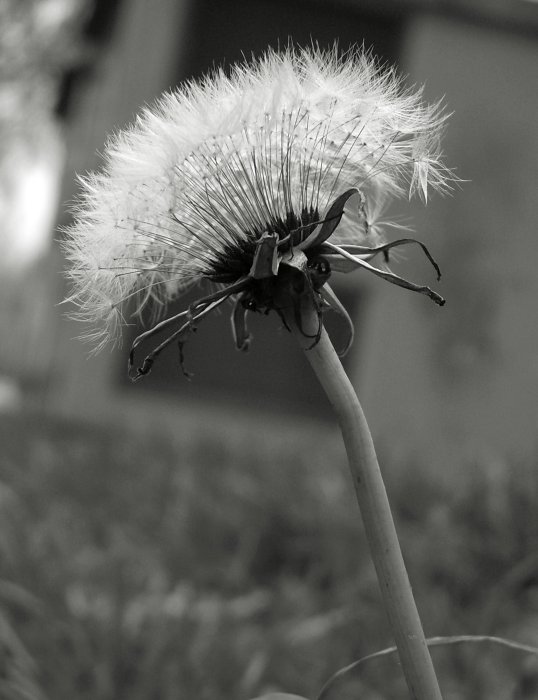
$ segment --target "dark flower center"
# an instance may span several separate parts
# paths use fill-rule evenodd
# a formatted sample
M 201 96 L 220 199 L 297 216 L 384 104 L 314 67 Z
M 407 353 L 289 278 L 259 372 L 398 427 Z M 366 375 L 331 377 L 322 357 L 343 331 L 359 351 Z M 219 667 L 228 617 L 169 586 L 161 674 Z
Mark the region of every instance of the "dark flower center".
M 292 211 L 287 212 L 285 219 L 279 218 L 267 222 L 264 230 L 247 231 L 237 236 L 233 242 L 228 243 L 216 257 L 211 266 L 212 270 L 206 275 L 211 281 L 226 284 L 232 283 L 249 273 L 259 241 L 264 233 L 277 234 L 278 238 L 278 247 L 280 254 L 284 254 L 294 247 L 300 244 L 315 228 L 319 219 L 319 213 L 317 209 L 304 207 L 299 216 Z

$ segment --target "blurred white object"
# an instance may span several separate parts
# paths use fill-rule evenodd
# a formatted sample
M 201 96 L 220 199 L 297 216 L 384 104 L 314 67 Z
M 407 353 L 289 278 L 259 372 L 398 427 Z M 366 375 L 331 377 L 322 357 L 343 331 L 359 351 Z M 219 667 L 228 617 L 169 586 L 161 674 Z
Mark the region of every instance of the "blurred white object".
M 55 108 L 61 78 L 65 69 L 77 62 L 80 49 L 79 29 L 88 0 L 4 0 L 0 5 L 0 242 L 3 251 L 0 270 L 5 278 L 7 272 L 17 273 L 20 268 L 26 269 L 48 251 L 52 238 L 52 230 L 59 199 L 59 185 L 65 154 Z
M 0 263 L 0 270 L 9 276 L 18 274 L 27 269 L 48 251 L 52 240 L 52 234 L 59 198 L 60 182 L 64 159 L 64 148 L 57 129 L 49 125 L 46 137 L 29 145 L 21 141 L 14 143 L 0 163 L 0 243 L 3 253 Z
M 22 397 L 21 392 L 16 382 L 6 377 L 0 376 L 0 413 L 16 411 L 20 409 L 22 405 Z

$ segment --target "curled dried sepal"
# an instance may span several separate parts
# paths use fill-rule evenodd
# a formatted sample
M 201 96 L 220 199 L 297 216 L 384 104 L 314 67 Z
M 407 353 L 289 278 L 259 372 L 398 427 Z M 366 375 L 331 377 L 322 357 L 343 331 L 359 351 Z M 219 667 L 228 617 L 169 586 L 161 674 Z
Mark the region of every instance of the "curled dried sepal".
M 322 298 L 330 308 L 336 312 L 344 321 L 346 329 L 346 339 L 343 348 L 337 348 L 337 352 L 340 357 L 342 357 L 346 355 L 352 344 L 354 339 L 354 325 L 352 320 L 347 311 L 329 285 L 327 283 L 321 288 L 320 293 Z
M 424 285 L 419 285 L 395 274 L 387 270 L 383 270 L 375 267 L 364 259 L 365 252 L 358 255 L 354 255 L 347 250 L 345 246 L 337 246 L 327 241 L 326 245 L 330 253 L 325 256 L 328 260 L 340 268 L 340 271 L 350 271 L 350 268 L 345 265 L 350 263 L 355 267 L 361 267 L 369 271 L 385 280 L 403 288 L 423 294 L 427 296 L 440 306 L 445 305 L 445 299 L 440 295 L 429 287 Z M 386 251 L 391 247 L 400 246 L 411 243 L 418 243 L 425 253 L 440 278 L 440 270 L 437 264 L 424 244 L 414 239 L 401 239 L 391 244 L 370 249 L 370 258 L 382 251 Z

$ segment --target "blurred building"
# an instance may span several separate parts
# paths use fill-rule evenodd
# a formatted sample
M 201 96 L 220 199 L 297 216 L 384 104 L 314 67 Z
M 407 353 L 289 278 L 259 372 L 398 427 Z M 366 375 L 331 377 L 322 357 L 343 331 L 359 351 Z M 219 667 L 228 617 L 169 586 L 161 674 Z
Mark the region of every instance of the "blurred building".
M 342 0 L 239 0 L 216 3 L 205 0 L 95 0 L 84 17 L 85 61 L 62 75 L 56 121 L 65 131 L 63 166 L 48 160 L 63 179 L 60 200 L 67 203 L 76 193 L 75 173 L 97 167 L 106 134 L 131 120 L 140 107 L 183 80 L 273 46 L 317 42 L 322 46 L 364 44 L 382 58 L 398 64 L 411 83 L 426 83 L 426 98 L 436 100 L 442 95 L 453 114 L 445 138 L 446 159 L 464 181 L 451 198 L 434 197 L 428 206 L 399 202 L 393 214 L 410 222 L 420 238 L 426 239 L 444 271 L 441 291 L 448 301 L 444 309 L 378 280 L 349 275 L 338 290 L 356 321 L 357 338 L 346 364 L 384 451 L 428 460 L 442 468 L 470 459 L 534 451 L 538 411 L 538 331 L 535 308 L 538 286 L 534 265 L 538 157 L 536 69 L 538 56 L 538 7 L 535 2 L 483 0 L 472 4 L 450 1 L 381 2 Z M 253 325 L 255 337 L 248 357 L 233 350 L 226 316 L 206 321 L 187 348 L 187 366 L 197 374 L 190 384 L 181 375 L 173 352 L 162 360 L 147 379 L 133 387 L 125 377 L 126 349 L 87 358 L 87 348 L 73 338 L 81 331 L 53 305 L 63 297 L 61 252 L 52 243 L 24 273 L 24 284 L 10 282 L 12 302 L 1 321 L 0 367 L 40 406 L 68 415 L 119 416 L 144 423 L 167 418 L 173 426 L 207 421 L 225 428 L 234 421 L 259 429 L 270 421 L 283 425 L 330 425 L 328 406 L 299 351 L 271 318 Z M 430 271 L 410 260 L 402 263 L 413 279 L 422 280 Z M 59 224 L 69 224 L 69 210 L 62 205 Z

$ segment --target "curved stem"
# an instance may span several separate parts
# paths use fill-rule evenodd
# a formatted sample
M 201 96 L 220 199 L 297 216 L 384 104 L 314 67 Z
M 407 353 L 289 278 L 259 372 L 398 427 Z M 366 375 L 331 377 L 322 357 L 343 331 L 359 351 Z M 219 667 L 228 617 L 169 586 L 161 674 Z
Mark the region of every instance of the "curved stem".
M 429 647 L 448 645 L 470 644 L 478 644 L 489 643 L 522 652 L 538 655 L 538 648 L 517 642 L 504 638 L 485 635 L 459 635 L 457 636 L 442 636 L 429 638 L 425 641 Z M 351 673 L 355 672 L 359 667 L 372 660 L 390 655 L 397 651 L 397 647 L 393 646 L 388 648 L 369 654 L 343 668 L 338 671 L 325 683 L 316 700 L 327 700 L 335 685 Z
M 311 341 L 293 324 L 291 328 L 323 387 L 336 413 L 342 433 L 356 494 L 381 591 L 385 609 L 391 625 L 410 695 L 413 700 L 442 700 L 441 694 L 408 578 L 370 431 L 356 394 L 324 328 L 317 344 L 310 348 Z M 303 312 L 303 329 L 316 327 L 318 322 L 316 313 L 305 305 Z

